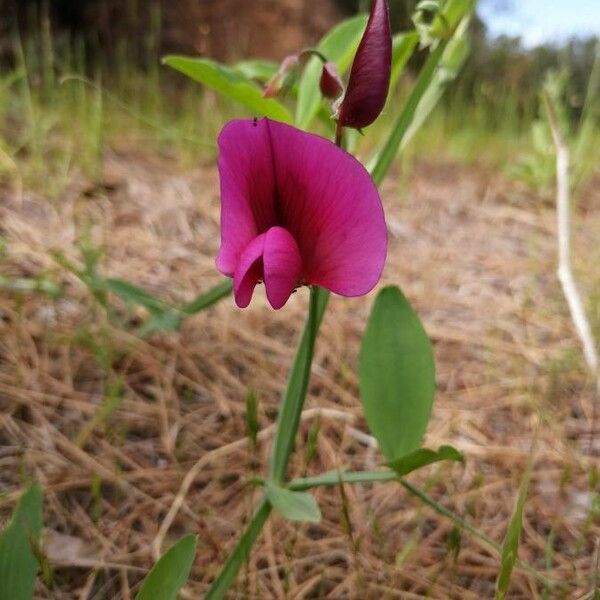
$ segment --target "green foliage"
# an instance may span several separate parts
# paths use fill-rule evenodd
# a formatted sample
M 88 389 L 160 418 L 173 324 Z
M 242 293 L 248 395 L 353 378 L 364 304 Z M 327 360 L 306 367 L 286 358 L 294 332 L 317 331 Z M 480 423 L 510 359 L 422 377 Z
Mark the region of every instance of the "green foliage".
M 448 40 L 441 41 L 429 56 L 420 73 L 403 108 L 395 119 L 387 138 L 368 163 L 368 167 L 375 182 L 379 184 L 389 169 L 399 150 L 403 148 L 429 115 L 450 81 L 458 74 L 465 56 L 468 51 L 468 25 L 470 18 L 467 13 L 453 34 Z
M 514 512 L 509 525 L 507 533 L 502 546 L 501 561 L 501 566 L 499 574 L 497 578 L 495 600 L 504 600 L 507 596 L 508 590 L 513 569 L 518 557 L 518 550 L 523 518 L 523 513 L 531 476 L 531 465 L 522 479 Z
M 383 454 L 390 463 L 419 448 L 430 417 L 435 391 L 435 372 L 433 352 L 430 341 L 417 315 L 397 287 L 386 287 L 378 294 L 371 312 L 360 350 L 360 388 L 362 405 L 369 428 L 377 439 Z
M 23 495 L 19 501 L 8 524 L 0 534 L 0 600 L 32 600 L 36 577 L 39 567 L 39 563 L 36 557 L 42 522 L 42 489 L 36 485 L 32 485 Z
M 324 37 L 318 45 L 316 49 L 330 61 L 335 62 L 342 76 L 350 66 L 359 43 L 366 23 L 366 16 L 358 16 L 347 20 L 336 26 L 328 33 Z M 307 129 L 318 112 L 322 99 L 319 87 L 319 81 L 322 67 L 322 63 L 317 57 L 312 57 L 306 66 L 299 84 L 298 97 L 298 103 L 296 109 L 295 124 L 302 129 Z
M 245 106 L 258 116 L 265 116 L 282 122 L 291 123 L 292 118 L 288 110 L 277 100 L 263 97 L 261 88 L 242 74 L 240 70 L 236 70 L 208 59 L 200 58 L 190 58 L 182 56 L 168 56 L 163 59 L 163 63 L 169 66 L 196 81 L 218 92 L 224 97 L 240 103 Z
M 306 492 L 294 491 L 281 487 L 269 481 L 265 483 L 265 493 L 267 498 L 275 510 L 282 516 L 290 521 L 309 522 L 317 523 L 321 521 L 321 513 L 314 497 Z
M 168 550 L 155 564 L 144 580 L 141 588 L 135 600 L 176 600 L 179 591 L 187 581 L 196 553 L 197 539 L 195 535 L 190 534 L 183 537 Z
M 464 456 L 457 450 L 450 446 L 442 446 L 436 451 L 425 448 L 421 448 L 389 463 L 389 467 L 394 470 L 399 477 L 404 476 L 414 471 L 437 462 L 449 460 L 450 461 L 464 462 Z

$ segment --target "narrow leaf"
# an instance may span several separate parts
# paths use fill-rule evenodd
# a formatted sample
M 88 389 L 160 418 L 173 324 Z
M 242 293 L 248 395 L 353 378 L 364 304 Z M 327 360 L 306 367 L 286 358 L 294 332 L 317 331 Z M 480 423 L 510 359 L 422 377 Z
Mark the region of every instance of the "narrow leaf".
M 263 527 L 271 512 L 271 504 L 264 498 L 256 511 L 246 530 L 242 536 L 217 577 L 204 597 L 204 600 L 220 600 L 224 598 L 227 591 L 233 584 L 242 565 L 247 561 L 253 546 L 261 532 Z
M 285 518 L 292 521 L 309 522 L 314 522 L 316 523 L 321 521 L 321 513 L 315 498 L 310 494 L 305 492 L 295 491 L 283 488 L 267 480 L 265 487 L 265 494 L 275 510 Z
M 397 287 L 387 287 L 380 292 L 375 301 L 361 346 L 359 371 L 361 398 L 366 419 L 370 429 L 378 441 L 384 456 L 391 462 L 413 452 L 419 448 L 430 417 L 435 390 L 435 372 L 433 352 L 430 341 L 417 315 Z
M 142 583 L 142 586 L 135 600 L 176 600 L 179 591 L 187 581 L 196 553 L 197 539 L 195 535 L 189 534 L 180 539 L 157 561 Z
M 464 456 L 457 450 L 450 446 L 442 446 L 436 451 L 425 448 L 421 448 L 409 454 L 389 463 L 389 467 L 393 469 L 398 476 L 401 477 L 421 468 L 432 464 L 438 462 L 447 460 L 452 461 L 464 462 Z
M 238 71 L 226 66 L 205 58 L 191 58 L 180 56 L 168 56 L 163 59 L 163 63 L 214 90 L 223 96 L 238 102 L 245 106 L 257 116 L 265 116 L 282 122 L 291 123 L 292 117 L 286 107 L 273 98 L 268 99 L 263 97 L 261 88 Z
M 37 547 L 39 539 L 42 521 L 42 489 L 38 486 L 33 484 L 23 495 L 19 501 L 7 526 L 0 534 L 0 600 L 32 600 L 36 577 L 39 565 L 33 550 Z
M 170 306 L 142 289 L 127 281 L 119 279 L 109 278 L 104 280 L 107 289 L 117 295 L 123 300 L 128 303 L 141 305 L 147 309 L 152 313 L 161 313 Z
M 508 528 L 507 533 L 502 546 L 501 559 L 501 566 L 496 585 L 496 589 L 495 600 L 504 600 L 507 596 L 508 590 L 513 569 L 518 559 L 518 550 L 522 524 L 524 508 L 531 477 L 531 464 L 521 482 L 515 509 Z
M 342 22 L 325 35 L 317 47 L 318 51 L 325 56 L 327 60 L 336 64 L 339 74 L 343 75 L 350 66 L 364 30 L 367 19 L 365 15 L 360 15 Z M 296 108 L 295 123 L 300 129 L 307 129 L 318 112 L 321 102 L 321 95 L 319 87 L 319 82 L 322 70 L 322 63 L 318 58 L 314 57 L 308 61 L 299 85 L 298 96 L 298 103 Z
M 206 292 L 202 293 L 189 303 L 183 306 L 181 310 L 187 315 L 195 314 L 211 306 L 230 294 L 232 290 L 232 279 L 225 279 Z

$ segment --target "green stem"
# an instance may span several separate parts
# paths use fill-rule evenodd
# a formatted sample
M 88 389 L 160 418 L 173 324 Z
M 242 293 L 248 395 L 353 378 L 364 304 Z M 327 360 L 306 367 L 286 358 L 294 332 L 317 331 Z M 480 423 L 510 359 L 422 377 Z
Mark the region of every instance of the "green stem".
M 219 600 L 224 597 L 227 591 L 234 582 L 240 568 L 248 559 L 250 552 L 270 514 L 271 510 L 271 506 L 267 500 L 263 497 L 259 506 L 253 516 L 244 533 L 217 577 L 212 584 L 205 596 L 205 600 Z
M 290 457 L 293 449 L 308 388 L 316 335 L 325 310 L 329 295 L 327 291 L 317 287 L 312 287 L 310 295 L 309 314 L 299 346 L 278 417 L 277 425 L 269 470 L 269 479 L 279 485 L 284 482 Z
M 278 418 L 269 472 L 269 480 L 281 485 L 286 477 L 289 460 L 293 449 L 307 392 L 316 338 L 329 298 L 329 292 L 321 288 L 311 287 L 308 318 L 297 351 Z M 205 600 L 220 600 L 234 582 L 241 566 L 247 559 L 251 550 L 268 518 L 272 507 L 264 497 L 248 526 L 222 569 L 205 596 Z

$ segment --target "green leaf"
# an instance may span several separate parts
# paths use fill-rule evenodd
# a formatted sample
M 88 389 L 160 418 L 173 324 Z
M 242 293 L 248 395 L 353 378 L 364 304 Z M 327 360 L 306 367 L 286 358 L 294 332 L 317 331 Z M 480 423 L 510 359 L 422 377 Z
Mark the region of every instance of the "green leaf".
M 397 287 L 393 286 L 382 289 L 376 299 L 367 326 L 360 352 L 360 366 L 359 370 L 361 398 L 366 419 L 370 429 L 378 441 L 384 455 L 390 463 L 412 452 L 419 448 L 430 417 L 435 390 L 435 368 L 431 343 L 417 315 Z
M 179 591 L 187 581 L 196 553 L 197 539 L 195 535 L 189 534 L 180 539 L 157 561 L 142 583 L 142 586 L 135 600 L 176 600 Z
M 34 551 L 38 544 L 42 522 L 42 503 L 43 497 L 41 488 L 33 484 L 22 496 L 13 513 L 11 520 L 0 535 L 0 600 L 30 600 L 33 596 L 35 582 L 39 564 Z
M 234 70 L 240 73 L 249 80 L 254 80 L 264 82 L 268 81 L 278 70 L 278 66 L 275 62 L 259 59 L 252 59 L 250 60 L 240 61 L 233 66 Z
M 317 46 L 317 50 L 331 62 L 335 62 L 341 76 L 345 73 L 351 64 L 366 24 L 366 16 L 360 15 L 342 22 L 325 35 Z M 308 129 L 313 119 L 317 115 L 322 100 L 319 83 L 323 63 L 316 57 L 312 57 L 307 64 L 299 84 L 298 103 L 296 108 L 295 123 L 300 129 Z
M 180 56 L 168 56 L 163 59 L 163 63 L 214 90 L 225 97 L 241 103 L 258 116 L 264 116 L 287 123 L 292 123 L 292 116 L 285 106 L 274 99 L 268 99 L 263 97 L 261 88 L 238 71 L 226 66 L 205 58 L 191 58 Z
M 393 469 L 400 478 L 414 471 L 437 462 L 448 460 L 453 461 L 464 462 L 464 455 L 451 446 L 442 446 L 436 451 L 425 448 L 421 448 L 409 454 L 389 463 L 389 467 Z
M 321 521 L 321 512 L 315 499 L 310 493 L 289 490 L 276 485 L 268 480 L 265 485 L 265 493 L 267 498 L 275 510 L 287 519 L 292 521 L 309 522 L 317 523 Z
M 496 589 L 495 600 L 504 600 L 507 594 L 513 569 L 518 559 L 518 553 L 519 541 L 522 527 L 523 513 L 531 476 L 531 462 L 521 482 L 518 496 L 514 512 L 509 525 L 505 539 L 502 546 L 501 557 L 501 566 L 496 585 Z

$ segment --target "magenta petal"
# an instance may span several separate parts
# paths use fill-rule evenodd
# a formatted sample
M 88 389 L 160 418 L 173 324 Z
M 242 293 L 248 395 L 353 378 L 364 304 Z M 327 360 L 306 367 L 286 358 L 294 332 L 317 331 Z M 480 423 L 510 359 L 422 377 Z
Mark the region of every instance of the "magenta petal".
M 233 280 L 233 288 L 235 301 L 239 308 L 246 308 L 249 304 L 252 298 L 255 286 L 263 275 L 263 256 L 266 234 L 261 234 L 251 241 L 242 253 L 234 273 Z
M 372 6 L 368 22 L 354 59 L 351 69 L 347 90 L 338 111 L 337 118 L 340 126 L 360 129 L 373 123 L 382 111 L 387 97 L 391 76 L 392 40 L 387 0 L 372 0 Z
M 216 262 L 218 270 L 226 276 L 233 276 L 241 253 L 257 235 L 264 232 L 274 223 L 274 183 L 273 162 L 267 120 L 258 121 L 244 120 L 233 120 L 224 127 L 219 137 L 218 143 L 220 152 L 218 161 L 221 189 L 221 246 Z
M 334 100 L 338 98 L 343 93 L 344 89 L 343 83 L 338 70 L 336 64 L 332 62 L 326 62 L 323 66 L 320 81 L 320 90 L 324 97 Z
M 302 259 L 302 275 L 308 282 L 322 286 L 340 295 L 357 296 L 369 292 L 376 284 L 382 273 L 387 250 L 387 233 L 382 206 L 376 186 L 361 163 L 326 139 L 274 121 L 267 121 L 270 129 L 275 164 L 278 195 L 278 214 L 282 224 L 291 234 L 298 245 Z
M 272 227 L 266 234 L 266 239 L 264 245 L 263 263 L 264 267 L 264 278 L 267 297 L 273 309 L 280 309 L 287 301 L 299 282 L 302 269 L 302 261 L 297 243 L 289 232 L 281 227 Z

